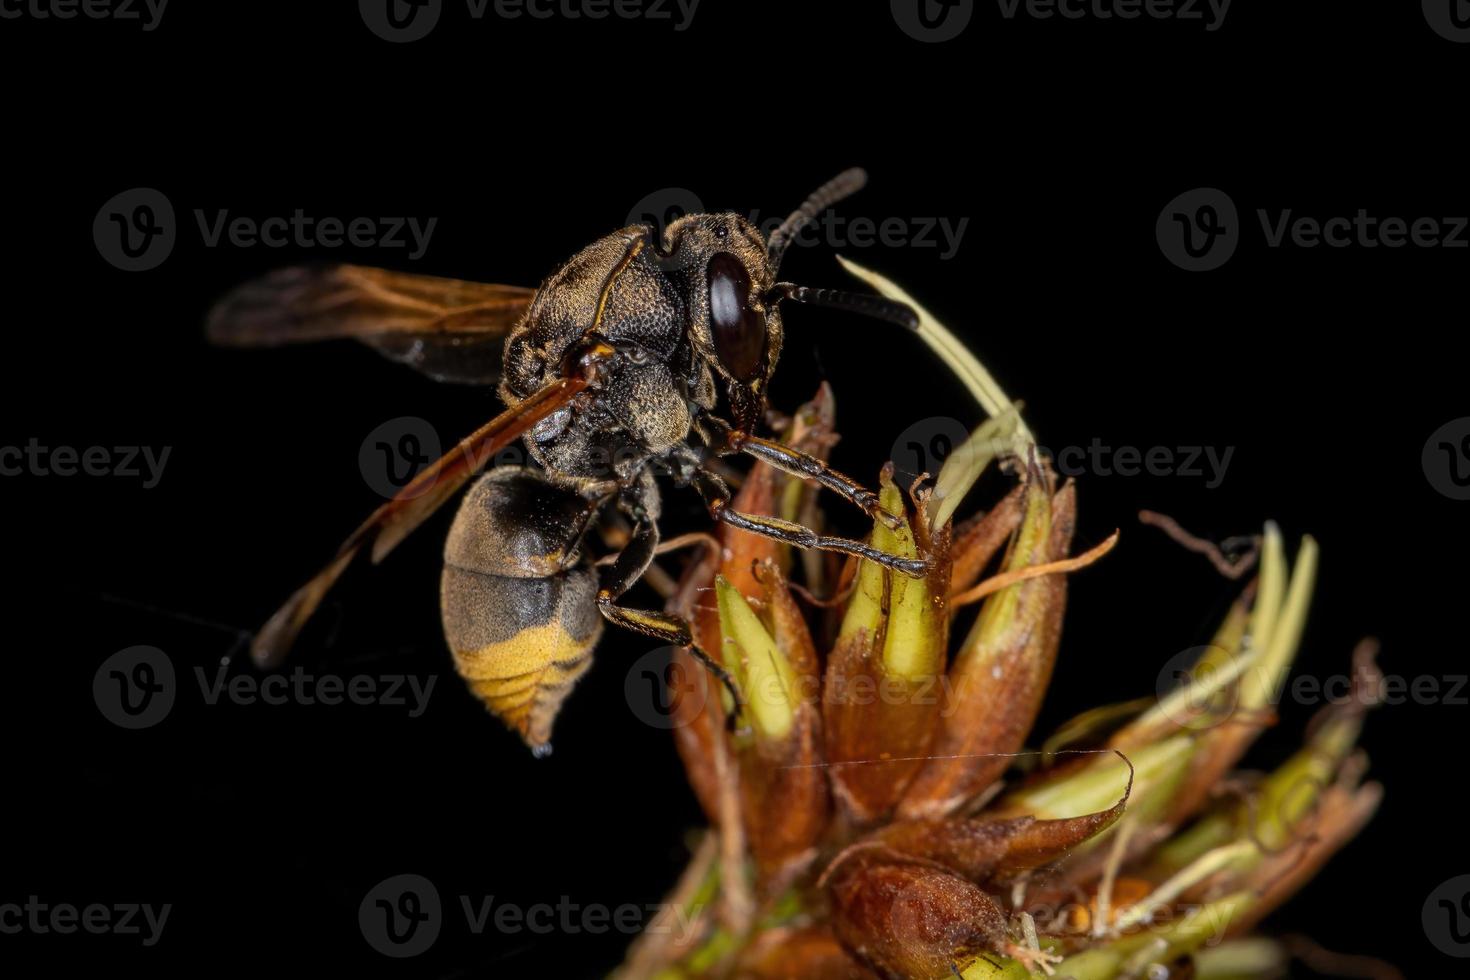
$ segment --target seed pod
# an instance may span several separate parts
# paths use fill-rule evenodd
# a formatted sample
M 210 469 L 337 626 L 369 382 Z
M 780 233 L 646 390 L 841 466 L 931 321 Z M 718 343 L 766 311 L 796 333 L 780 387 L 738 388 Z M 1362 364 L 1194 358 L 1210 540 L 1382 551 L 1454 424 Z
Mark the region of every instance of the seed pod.
M 679 649 L 674 652 L 669 674 L 670 722 L 677 751 L 683 763 L 688 780 L 710 823 L 717 827 L 723 823 L 720 774 L 734 769 L 724 735 L 725 714 L 721 699 L 721 685 L 688 650 Z M 717 556 L 711 555 L 694 563 L 686 572 L 678 592 L 670 604 L 670 610 L 684 616 L 691 623 L 696 641 L 706 650 L 719 649 L 720 639 L 717 613 L 697 605 L 698 598 L 711 588 L 719 565 Z
M 845 855 L 860 855 L 866 851 L 886 852 L 940 864 L 978 884 L 994 884 L 1013 875 L 1047 865 L 1066 855 L 1070 850 L 1114 825 L 1124 814 L 1132 784 L 1119 801 L 1107 809 L 1070 818 L 1039 820 L 1031 816 L 937 821 L 905 821 L 891 824 L 848 849 Z
M 1156 842 L 1156 828 L 1174 793 L 1194 745 L 1190 738 L 1181 735 L 1128 753 L 1126 762 L 1112 754 L 1098 754 L 1046 770 L 1032 777 L 991 805 L 991 811 L 1001 816 L 1033 815 L 1038 818 L 1057 819 L 1101 809 L 1132 784 L 1127 793 L 1129 822 L 1137 829 L 1131 834 L 1128 856 Z M 1056 887 L 1064 893 L 1074 885 L 1093 880 L 1101 874 L 1115 828 L 1107 827 L 1073 847 Z
M 726 739 L 726 714 L 721 686 L 691 654 L 682 650 L 675 652 L 670 677 L 672 698 L 671 721 L 677 749 L 694 792 L 712 825 L 720 825 L 723 808 L 719 775 L 733 768 Z M 742 596 L 760 596 L 765 589 L 752 570 L 772 564 L 784 568 L 789 561 L 789 547 L 772 539 L 722 525 L 714 531 L 721 548 L 719 555 L 704 554 L 689 568 L 669 609 L 685 617 L 692 625 L 696 642 L 717 658 L 723 642 L 716 603 L 707 599 L 717 573 L 729 581 Z M 824 384 L 813 400 L 798 411 L 798 424 L 792 435 L 793 445 L 805 451 L 824 452 L 831 439 L 832 400 L 830 389 Z M 741 512 L 767 516 L 776 513 L 778 488 L 784 475 L 764 463 L 756 462 L 730 505 Z
M 941 542 L 932 543 L 934 563 L 923 580 L 895 574 L 871 562 L 861 562 L 855 588 L 827 666 L 824 688 L 823 717 L 834 792 L 849 817 L 866 824 L 889 812 L 918 766 L 932 737 L 940 705 L 939 679 L 944 669 L 948 618 L 944 609 L 950 573 Z M 890 553 L 914 557 L 918 552 L 909 519 L 897 531 L 875 522 L 872 545 Z M 891 514 L 904 514 L 902 495 L 893 482 L 891 463 L 881 475 L 881 506 Z
M 997 902 L 978 887 L 960 877 L 919 864 L 868 863 L 859 861 L 835 880 L 830 890 L 834 907 L 833 926 L 838 939 L 856 957 L 884 977 L 897 980 L 953 977 L 958 964 L 981 952 L 1004 951 L 1008 945 L 1006 917 Z
M 763 879 L 785 881 L 815 855 L 815 844 L 827 820 L 827 784 L 818 749 L 821 733 L 818 704 L 820 676 L 810 635 L 777 569 L 768 565 L 765 604 L 771 626 L 769 630 L 746 601 L 723 577 L 716 584 L 724 644 L 721 656 L 734 675 L 745 700 L 751 734 L 734 739 L 741 783 L 742 811 L 753 856 Z
M 745 951 L 734 973 L 734 980 L 875 980 L 875 975 L 848 955 L 828 929 L 773 929 L 766 932 Z
M 900 818 L 931 819 L 949 814 L 980 793 L 1006 770 L 1032 727 L 1055 663 L 1066 593 L 1066 576 L 1054 573 L 1018 582 L 988 597 L 950 672 L 940 732 L 929 752 L 934 757 L 915 777 L 898 809 Z M 1075 491 L 1070 483 L 1052 498 L 1048 477 L 1033 461 L 1027 476 L 1024 519 L 1004 566 L 1008 572 L 1066 557 L 1075 524 Z

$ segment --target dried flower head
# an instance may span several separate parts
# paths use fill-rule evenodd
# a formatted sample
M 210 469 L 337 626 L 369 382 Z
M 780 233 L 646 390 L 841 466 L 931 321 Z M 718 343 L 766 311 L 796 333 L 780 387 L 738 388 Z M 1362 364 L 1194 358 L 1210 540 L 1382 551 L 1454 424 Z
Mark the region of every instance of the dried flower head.
M 1282 535 L 1269 525 L 1260 540 L 1260 564 L 1184 684 L 1170 695 L 1087 711 L 1030 754 L 1024 749 L 1058 660 L 1069 575 L 1103 557 L 1118 535 L 1074 555 L 1078 489 L 1055 478 L 1013 406 L 964 347 L 895 285 L 848 264 L 874 287 L 919 309 L 923 335 L 964 378 L 991 417 L 949 458 L 933 483 L 897 486 L 890 463 L 879 475 L 882 507 L 898 522 L 875 521 L 870 541 L 887 552 L 931 558 L 926 578 L 898 576 L 872 563 L 791 552 L 771 540 L 722 527 L 716 549 L 689 566 L 672 602 L 735 677 L 745 704 L 732 725 L 733 704 L 690 658 L 675 712 L 677 746 L 713 828 L 675 897 L 702 926 L 695 941 L 678 946 L 655 934 L 638 941 L 619 975 L 624 978 L 1013 978 L 1052 973 L 1078 979 L 1271 976 L 1286 960 L 1284 950 L 1249 933 L 1368 821 L 1380 799 L 1355 742 L 1379 681 L 1368 645 L 1354 657 L 1358 696 L 1323 710 L 1300 753 L 1255 783 L 1231 776 L 1246 750 L 1268 724 L 1301 636 L 1316 569 L 1317 545 L 1306 538 L 1289 564 Z M 739 510 L 821 524 L 815 488 L 759 465 L 740 488 Z M 790 420 L 785 438 L 820 456 L 833 442 L 834 399 L 826 387 Z M 1015 486 L 983 513 L 958 517 L 982 470 L 1006 467 Z M 951 644 L 950 628 L 958 609 L 983 602 L 970 630 Z

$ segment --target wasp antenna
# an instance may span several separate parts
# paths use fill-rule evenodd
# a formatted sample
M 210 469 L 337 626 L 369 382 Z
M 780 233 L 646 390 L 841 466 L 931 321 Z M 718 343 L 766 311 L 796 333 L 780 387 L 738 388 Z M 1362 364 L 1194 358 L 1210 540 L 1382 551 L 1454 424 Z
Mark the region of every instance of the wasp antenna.
M 915 311 L 906 304 L 873 294 L 857 293 L 831 289 L 803 287 L 788 283 L 777 283 L 766 295 L 767 304 L 773 304 L 788 300 L 804 304 L 857 313 L 895 324 L 909 330 L 917 332 L 919 328 L 919 318 Z
M 867 182 L 867 172 L 858 166 L 844 171 L 821 186 L 808 197 L 797 210 L 791 213 L 771 235 L 768 241 L 768 259 L 773 276 L 779 268 L 784 253 L 793 238 L 822 211 L 861 189 Z

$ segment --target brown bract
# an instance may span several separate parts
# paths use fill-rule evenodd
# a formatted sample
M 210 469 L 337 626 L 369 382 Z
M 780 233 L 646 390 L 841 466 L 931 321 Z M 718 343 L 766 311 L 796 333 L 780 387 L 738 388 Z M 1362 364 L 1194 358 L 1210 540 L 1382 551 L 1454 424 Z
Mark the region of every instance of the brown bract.
M 1061 620 L 1065 605 L 1066 577 L 1049 575 L 1020 582 L 988 597 L 950 672 L 940 732 L 930 752 L 934 757 L 908 788 L 898 812 L 902 817 L 931 819 L 954 812 L 982 792 L 1010 766 L 1031 729 L 1051 677 L 1061 637 Z M 1007 572 L 1064 558 L 1075 528 L 1076 494 L 1070 483 L 1053 497 L 1049 475 L 1033 462 L 1026 475 L 1024 517 L 1004 565 Z

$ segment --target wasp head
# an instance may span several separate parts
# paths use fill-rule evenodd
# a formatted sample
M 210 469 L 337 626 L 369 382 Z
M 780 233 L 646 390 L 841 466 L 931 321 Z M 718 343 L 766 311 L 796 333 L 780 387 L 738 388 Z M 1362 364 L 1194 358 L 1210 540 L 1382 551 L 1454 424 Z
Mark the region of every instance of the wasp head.
M 689 339 L 695 353 L 724 383 L 737 431 L 750 431 L 763 412 L 768 382 L 780 353 L 783 335 L 779 313 L 766 299 L 775 279 L 769 265 L 766 240 L 748 220 L 734 213 L 687 215 L 670 225 L 657 248 L 663 269 L 686 288 L 689 314 Z

